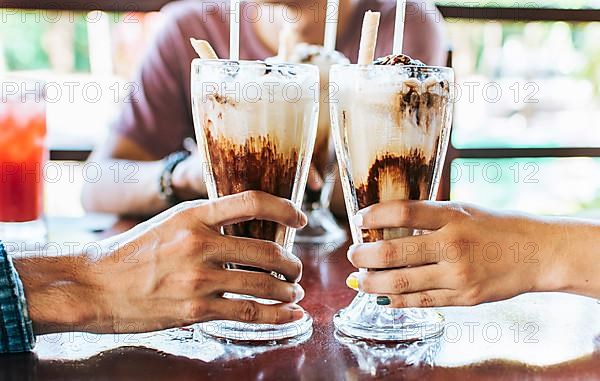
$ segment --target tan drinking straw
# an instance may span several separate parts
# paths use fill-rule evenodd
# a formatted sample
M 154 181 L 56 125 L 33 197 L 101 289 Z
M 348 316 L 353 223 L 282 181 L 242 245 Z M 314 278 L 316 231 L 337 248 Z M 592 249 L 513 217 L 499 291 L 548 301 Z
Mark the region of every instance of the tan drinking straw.
M 208 41 L 204 40 L 198 40 L 190 37 L 190 41 L 192 46 L 200 58 L 205 59 L 219 59 L 216 53 Z
M 374 58 L 377 39 L 378 29 L 380 18 L 380 12 L 375 12 L 367 11 L 364 16 L 362 27 L 360 44 L 359 48 L 358 63 L 360 65 L 367 65 L 371 64 Z

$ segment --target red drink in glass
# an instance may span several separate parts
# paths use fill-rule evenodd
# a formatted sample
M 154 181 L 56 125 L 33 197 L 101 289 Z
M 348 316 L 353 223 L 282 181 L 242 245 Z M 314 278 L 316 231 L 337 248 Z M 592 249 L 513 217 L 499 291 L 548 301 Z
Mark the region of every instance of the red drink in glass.
M 0 239 L 9 243 L 41 241 L 45 235 L 45 225 L 43 221 L 43 168 L 47 158 L 46 137 L 46 120 L 45 105 L 41 89 L 41 83 L 27 80 L 13 79 L 2 81 L 2 92 L 0 100 L 0 140 L 2 144 L 0 150 Z
M 35 113 L 27 111 L 33 115 L 17 115 L 17 111 L 22 105 L 7 103 L 4 111 L 0 115 L 0 139 L 3 147 L 0 151 L 0 222 L 24 222 L 33 221 L 41 218 L 43 210 L 43 179 L 42 172 L 46 154 L 46 147 L 45 143 L 46 131 L 45 116 L 41 113 Z

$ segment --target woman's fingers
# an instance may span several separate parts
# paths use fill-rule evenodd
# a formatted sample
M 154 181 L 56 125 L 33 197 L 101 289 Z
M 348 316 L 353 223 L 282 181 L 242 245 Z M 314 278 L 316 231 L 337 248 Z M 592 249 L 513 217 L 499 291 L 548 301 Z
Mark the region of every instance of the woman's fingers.
M 269 274 L 265 273 L 253 272 L 241 270 L 226 270 L 217 282 L 219 283 L 218 291 L 222 293 L 227 292 L 258 297 L 266 299 L 290 303 L 296 303 L 303 299 L 304 295 L 304 291 L 300 285 L 296 283 L 291 283 L 280 280 Z
M 430 234 L 389 240 L 384 240 L 372 243 L 353 245 L 349 248 L 348 254 L 348 258 L 353 265 L 358 268 L 380 269 L 410 266 L 417 266 L 435 263 L 441 261 L 441 254 L 438 241 L 435 241 L 437 234 L 433 233 Z
M 222 226 L 255 219 L 274 221 L 281 224 L 295 228 L 303 227 L 307 222 L 306 216 L 289 200 L 258 191 L 249 191 L 223 197 L 203 204 L 200 208 L 195 208 L 201 221 L 210 226 Z
M 364 292 L 371 294 L 402 294 L 444 288 L 444 282 L 445 278 L 440 265 L 428 265 L 411 268 L 407 268 L 383 271 L 374 271 L 354 273 L 349 276 L 347 283 L 352 286 L 357 284 L 359 289 Z
M 300 306 L 293 304 L 277 304 L 267 305 L 248 300 L 218 298 L 211 303 L 209 315 L 212 319 L 221 320 L 230 320 L 248 323 L 263 324 L 283 324 L 292 322 L 301 319 L 304 315 L 304 311 Z M 218 325 L 214 328 L 218 329 Z
M 457 213 L 457 203 L 452 203 L 429 201 L 420 201 L 398 200 L 379 203 L 368 207 L 359 211 L 353 219 L 354 223 L 359 227 L 363 229 L 374 229 L 394 227 L 400 227 L 420 229 L 435 230 L 439 229 L 448 223 Z
M 454 290 L 442 289 L 438 290 L 431 290 L 405 294 L 395 295 L 381 295 L 377 297 L 377 304 L 388 306 L 391 308 L 418 308 L 441 307 L 461 305 L 457 303 L 458 299 Z
M 274 271 L 282 275 L 288 280 L 294 282 L 300 279 L 302 272 L 302 262 L 295 256 L 291 253 L 286 251 L 279 245 L 273 242 L 239 237 L 221 236 L 212 247 L 206 247 L 202 252 L 210 256 L 209 260 L 220 265 L 227 263 L 231 263 L 260 268 L 267 271 Z

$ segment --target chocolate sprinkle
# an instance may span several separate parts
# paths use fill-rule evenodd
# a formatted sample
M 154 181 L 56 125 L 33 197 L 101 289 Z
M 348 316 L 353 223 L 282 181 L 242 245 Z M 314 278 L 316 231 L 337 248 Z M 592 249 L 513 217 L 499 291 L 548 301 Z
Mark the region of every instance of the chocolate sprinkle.
M 425 64 L 419 60 L 411 58 L 412 57 L 402 54 L 397 55 L 389 55 L 380 57 L 373 61 L 373 65 L 402 65 L 409 66 L 407 65 L 414 66 L 425 66 Z

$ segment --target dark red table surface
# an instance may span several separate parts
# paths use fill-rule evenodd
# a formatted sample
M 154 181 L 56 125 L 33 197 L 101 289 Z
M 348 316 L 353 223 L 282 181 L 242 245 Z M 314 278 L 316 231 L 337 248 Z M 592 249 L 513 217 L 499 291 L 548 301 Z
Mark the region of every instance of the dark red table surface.
M 529 294 L 507 301 L 474 307 L 441 309 L 446 319 L 446 330 L 441 338 L 424 344 L 408 346 L 384 347 L 352 342 L 340 342 L 334 333 L 332 317 L 337 310 L 347 305 L 356 293 L 345 287 L 345 277 L 353 270 L 345 258 L 347 243 L 337 248 L 332 246 L 319 248 L 299 247 L 297 252 L 306 266 L 302 282 L 307 294 L 301 304 L 314 317 L 314 330 L 311 336 L 303 341 L 271 346 L 248 346 L 223 343 L 197 335 L 190 330 L 132 335 L 98 335 L 75 333 L 40 336 L 34 353 L 25 355 L 0 356 L 0 380 L 234 380 L 352 380 L 381 379 L 484 380 L 488 379 L 511 380 L 533 379 L 572 380 L 600 380 L 600 302 L 593 299 L 563 294 Z M 59 243 L 77 240 L 83 243 L 120 232 L 134 225 L 132 221 L 119 220 L 102 233 L 102 224 L 88 218 L 82 219 L 51 221 L 51 240 Z

